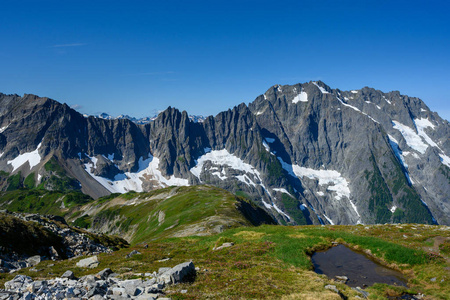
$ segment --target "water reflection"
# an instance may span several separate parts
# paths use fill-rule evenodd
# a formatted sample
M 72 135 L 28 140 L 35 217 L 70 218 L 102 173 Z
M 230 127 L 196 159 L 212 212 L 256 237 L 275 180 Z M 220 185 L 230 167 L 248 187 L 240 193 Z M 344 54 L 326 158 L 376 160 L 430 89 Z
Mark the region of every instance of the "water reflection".
M 371 260 L 364 255 L 356 252 L 343 245 L 339 245 L 329 249 L 326 251 L 317 252 L 312 255 L 312 262 L 316 273 L 326 275 L 330 278 L 336 278 L 336 276 L 345 276 L 349 279 L 345 283 L 352 287 L 361 287 L 370 286 L 376 283 L 384 283 L 392 285 L 406 286 L 407 281 L 401 273 L 383 266 Z

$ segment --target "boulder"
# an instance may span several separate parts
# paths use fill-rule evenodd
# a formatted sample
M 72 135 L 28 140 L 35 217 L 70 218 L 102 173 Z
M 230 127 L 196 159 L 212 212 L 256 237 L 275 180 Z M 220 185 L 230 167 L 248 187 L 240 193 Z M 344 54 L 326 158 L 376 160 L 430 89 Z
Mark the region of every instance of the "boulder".
M 74 279 L 75 279 L 75 276 L 73 272 L 69 270 L 68 270 L 62 274 L 61 278 Z
M 33 266 L 35 266 L 41 262 L 41 256 L 37 255 L 35 256 L 30 257 L 27 259 L 27 263 L 32 267 Z
M 99 264 L 99 262 L 97 256 L 93 256 L 88 258 L 80 260 L 81 261 L 77 262 L 76 266 L 82 268 L 94 268 L 98 266 Z
M 174 267 L 169 270 L 168 270 L 158 277 L 158 281 L 160 282 L 164 282 L 166 284 L 175 284 L 188 281 L 193 279 L 196 275 L 195 265 L 191 262 L 185 262 Z

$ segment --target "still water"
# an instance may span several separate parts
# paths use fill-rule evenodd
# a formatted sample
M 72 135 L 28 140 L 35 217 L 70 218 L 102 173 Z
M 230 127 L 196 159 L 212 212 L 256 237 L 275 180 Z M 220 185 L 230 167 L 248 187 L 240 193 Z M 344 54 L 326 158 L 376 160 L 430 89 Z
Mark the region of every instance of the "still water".
M 312 255 L 312 262 L 316 273 L 326 275 L 330 278 L 335 278 L 335 276 L 345 276 L 349 278 L 346 284 L 352 287 L 364 287 L 373 285 L 375 283 L 385 283 L 391 285 L 406 286 L 407 281 L 403 275 L 399 272 L 388 268 L 373 261 L 361 253 L 356 252 L 343 245 L 339 245 L 325 251 L 317 252 Z

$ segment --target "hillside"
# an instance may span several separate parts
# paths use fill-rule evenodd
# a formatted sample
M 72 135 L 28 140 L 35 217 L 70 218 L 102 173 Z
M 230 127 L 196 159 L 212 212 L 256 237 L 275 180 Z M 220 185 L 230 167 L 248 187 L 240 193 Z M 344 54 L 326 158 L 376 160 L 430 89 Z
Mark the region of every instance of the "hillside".
M 165 237 L 215 234 L 230 228 L 276 223 L 265 211 L 253 204 L 224 190 L 210 186 L 193 186 L 191 187 L 171 187 L 147 193 L 140 193 L 130 192 L 126 194 L 115 194 L 94 200 L 80 193 L 73 193 L 51 192 L 44 190 L 20 190 L 8 192 L 3 192 L 0 196 L 0 209 L 6 209 L 10 211 L 58 215 L 66 218 L 70 224 L 103 234 L 109 234 L 121 236 L 131 242 L 159 239 Z

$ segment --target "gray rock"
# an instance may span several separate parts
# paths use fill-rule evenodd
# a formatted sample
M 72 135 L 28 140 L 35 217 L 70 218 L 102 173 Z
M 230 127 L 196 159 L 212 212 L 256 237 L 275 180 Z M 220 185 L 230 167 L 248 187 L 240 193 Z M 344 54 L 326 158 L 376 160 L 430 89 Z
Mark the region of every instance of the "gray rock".
M 351 288 L 361 294 L 365 299 L 367 299 L 369 295 L 369 293 L 359 287 L 355 287 L 357 288 Z
M 326 289 L 330 290 L 339 294 L 340 292 L 335 285 L 326 285 L 325 288 Z
M 96 277 L 104 280 L 108 278 L 112 273 L 113 275 L 113 271 L 111 269 L 107 268 L 101 271 L 96 274 Z
M 172 269 L 168 270 L 158 277 L 158 281 L 163 282 L 166 284 L 175 284 L 187 281 L 188 280 L 195 278 L 196 274 L 195 265 L 191 262 L 186 262 L 173 267 Z
M 97 256 L 93 256 L 88 258 L 80 260 L 81 261 L 77 262 L 76 266 L 82 268 L 94 268 L 98 266 L 99 264 L 99 262 Z
M 41 256 L 37 255 L 35 256 L 29 257 L 27 260 L 27 261 L 30 267 L 31 266 L 35 266 L 41 262 Z
M 214 247 L 213 250 L 219 250 L 225 248 L 231 247 L 235 245 L 234 244 L 233 242 L 225 242 L 227 243 L 223 243 L 221 246 L 217 247 Z
M 142 254 L 136 250 L 131 251 L 128 255 L 127 253 L 126 258 L 130 258 L 135 255 Z
M 73 272 L 69 270 L 65 271 L 61 276 L 61 278 L 74 279 L 76 278 Z
M 335 276 L 337 282 L 340 282 L 345 284 L 348 280 L 348 277 L 346 276 Z

